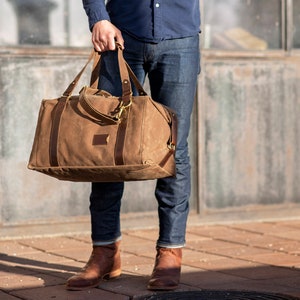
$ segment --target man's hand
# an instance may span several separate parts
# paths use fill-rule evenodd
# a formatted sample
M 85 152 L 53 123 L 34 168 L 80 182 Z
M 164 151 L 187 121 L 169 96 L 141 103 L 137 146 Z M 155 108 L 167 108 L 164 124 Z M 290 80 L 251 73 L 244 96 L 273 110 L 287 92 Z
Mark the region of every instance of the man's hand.
M 110 22 L 106 20 L 102 20 L 94 24 L 92 32 L 92 42 L 96 51 L 102 52 L 116 49 L 116 44 L 114 43 L 118 42 L 124 49 L 124 41 L 120 30 L 116 27 Z

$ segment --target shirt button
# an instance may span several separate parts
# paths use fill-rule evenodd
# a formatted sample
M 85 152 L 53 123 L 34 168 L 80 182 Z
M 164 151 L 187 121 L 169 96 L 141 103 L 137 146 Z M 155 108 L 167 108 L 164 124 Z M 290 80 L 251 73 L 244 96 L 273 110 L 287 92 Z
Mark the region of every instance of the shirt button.
M 159 2 L 158 4 L 157 2 L 155 6 L 157 7 L 155 8 L 157 8 L 161 7 L 160 6 Z

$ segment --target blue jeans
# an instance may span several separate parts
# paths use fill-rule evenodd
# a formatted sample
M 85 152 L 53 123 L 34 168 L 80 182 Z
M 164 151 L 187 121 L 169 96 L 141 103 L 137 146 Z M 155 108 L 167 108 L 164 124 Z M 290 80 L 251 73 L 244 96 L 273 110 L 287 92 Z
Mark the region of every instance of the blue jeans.
M 178 120 L 178 133 L 176 153 L 176 165 L 177 173 L 176 178 L 165 178 L 157 180 L 155 194 L 158 204 L 159 227 L 160 227 L 157 245 L 161 247 L 175 248 L 184 246 L 186 226 L 189 208 L 189 201 L 191 185 L 190 170 L 190 164 L 187 139 L 190 127 L 190 120 L 195 94 L 197 82 L 197 76 L 200 71 L 199 36 L 162 41 L 158 44 L 141 42 L 124 33 L 123 37 L 125 41 L 124 57 L 142 84 L 145 80 L 145 76 L 148 75 L 152 98 L 156 101 L 168 106 L 177 112 Z M 120 218 L 120 211 L 124 182 L 118 183 L 92 183 L 92 189 L 90 197 L 90 206 L 92 229 L 92 238 L 94 245 L 105 245 L 121 239 Z M 117 62 L 116 52 L 103 52 L 99 83 L 99 88 L 107 91 L 115 95 L 121 95 L 121 88 Z

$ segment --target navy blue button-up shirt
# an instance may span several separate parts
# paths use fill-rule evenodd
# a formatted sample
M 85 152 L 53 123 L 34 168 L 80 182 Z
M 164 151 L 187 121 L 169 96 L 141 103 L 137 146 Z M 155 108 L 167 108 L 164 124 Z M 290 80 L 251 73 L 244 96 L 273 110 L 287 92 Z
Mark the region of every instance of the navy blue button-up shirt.
M 84 9 L 88 15 L 90 30 L 95 23 L 101 20 L 108 20 L 121 30 L 143 41 L 150 42 L 158 42 L 165 39 L 171 39 L 192 36 L 198 34 L 200 30 L 200 15 L 199 0 L 108 0 L 105 7 L 105 0 L 83 0 Z

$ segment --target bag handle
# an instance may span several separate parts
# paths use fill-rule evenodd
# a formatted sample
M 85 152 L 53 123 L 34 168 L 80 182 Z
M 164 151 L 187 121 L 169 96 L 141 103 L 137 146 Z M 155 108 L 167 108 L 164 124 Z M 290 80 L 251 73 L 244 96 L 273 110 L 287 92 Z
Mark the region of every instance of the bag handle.
M 119 67 L 121 79 L 126 80 L 131 79 L 138 92 L 139 95 L 142 96 L 147 95 L 147 94 L 143 88 L 139 81 L 126 61 L 123 56 L 122 51 L 123 51 L 121 45 L 118 43 L 116 43 L 118 53 L 118 57 Z M 100 71 L 101 61 L 101 54 L 95 51 L 95 55 L 93 69 L 91 76 L 90 87 L 97 89 L 98 87 L 98 83 Z M 126 69 L 124 68 L 124 64 L 125 62 Z M 129 78 L 127 74 L 127 72 L 129 74 Z
M 119 122 L 124 111 L 131 105 L 132 101 L 132 95 L 131 80 L 138 91 L 139 95 L 143 96 L 147 95 L 142 86 L 133 72 L 130 67 L 125 60 L 123 56 L 123 51 L 121 45 L 117 43 L 118 61 L 120 76 L 122 84 L 122 94 L 120 104 L 114 116 L 105 115 L 94 107 L 92 102 L 86 97 L 82 96 L 79 101 L 82 108 L 90 115 L 94 118 L 99 121 L 104 121 L 109 123 L 107 124 L 119 123 Z M 100 71 L 100 67 L 101 61 L 99 53 L 95 52 L 96 57 L 94 60 L 94 64 L 93 71 L 91 77 L 91 87 L 97 89 L 97 86 L 95 86 L 98 82 Z
M 74 79 L 69 85 L 65 91 L 64 90 L 63 96 L 68 97 L 70 97 L 72 94 L 79 80 L 84 72 L 86 68 L 93 58 L 94 58 L 94 65 L 98 63 L 98 59 L 99 60 L 100 60 L 100 56 L 96 59 L 97 61 L 95 61 L 94 50 L 93 50 L 90 55 L 87 62 L 86 63 L 79 73 L 78 73 Z
M 122 48 L 120 44 L 116 43 L 118 54 L 118 59 L 120 75 L 122 83 L 122 99 L 126 101 L 131 96 L 132 92 L 130 81 L 131 79 L 135 86 L 140 96 L 141 95 L 147 95 L 147 94 L 138 80 L 130 67 L 123 57 Z M 63 96 L 67 97 L 71 96 L 79 80 L 87 67 L 93 58 L 93 66 L 90 81 L 90 87 L 97 89 L 98 85 L 100 71 L 101 61 L 101 54 L 93 49 L 90 54 L 88 60 L 84 66 L 69 85 L 65 91 L 64 90 Z
M 143 88 L 139 81 L 130 67 L 126 61 L 123 56 L 123 51 L 121 45 L 118 43 L 116 43 L 118 51 L 118 57 L 120 72 L 120 74 L 122 81 L 131 79 L 138 92 L 140 96 L 144 96 L 147 95 L 147 94 Z

